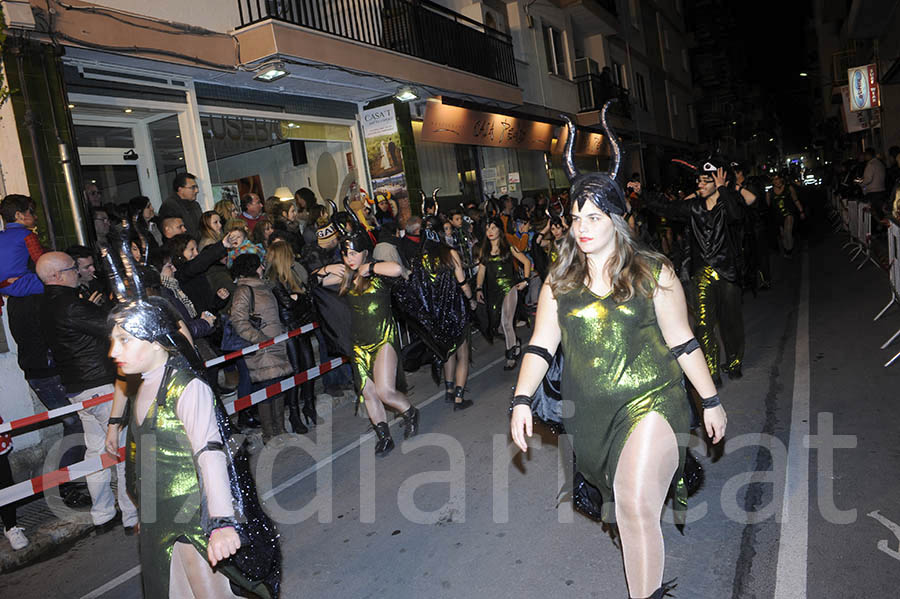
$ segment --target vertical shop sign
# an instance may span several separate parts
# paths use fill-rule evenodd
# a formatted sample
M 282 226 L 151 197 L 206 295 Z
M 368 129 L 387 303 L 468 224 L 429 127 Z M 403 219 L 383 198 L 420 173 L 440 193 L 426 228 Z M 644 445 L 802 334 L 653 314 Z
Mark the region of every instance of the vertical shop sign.
M 379 194 L 384 195 L 389 194 L 400 205 L 408 200 L 408 188 L 404 168 L 400 137 L 398 129 L 395 110 L 393 104 L 361 111 L 364 140 L 373 189 L 372 195 L 374 200 Z
M 865 112 L 853 111 L 852 106 L 851 94 L 848 86 L 841 86 L 841 90 L 844 122 L 846 131 L 850 133 L 868 129 L 869 125 Z

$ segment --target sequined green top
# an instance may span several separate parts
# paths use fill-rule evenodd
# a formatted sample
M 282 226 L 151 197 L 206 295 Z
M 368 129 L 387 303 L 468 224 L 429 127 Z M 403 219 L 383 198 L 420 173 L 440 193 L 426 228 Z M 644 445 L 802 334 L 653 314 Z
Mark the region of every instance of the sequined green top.
M 784 218 L 793 214 L 792 210 L 793 202 L 789 189 L 786 186 L 780 194 L 776 194 L 774 190 L 772 192 L 772 197 L 771 202 L 774 213 L 780 218 Z
M 168 379 L 165 389 L 161 388 L 141 424 L 137 424 L 136 414 L 132 411 L 126 447 L 126 481 L 129 493 L 139 507 L 141 516 L 139 540 L 144 597 L 168 597 L 170 565 L 174 543 L 180 539 L 189 541 L 205 558 L 207 554 L 208 538 L 201 525 L 201 509 L 202 493 L 191 445 L 182 422 L 176 413 L 176 404 L 187 386 L 194 378 L 189 371 L 176 369 Z M 243 581 L 242 577 L 234 566 L 224 562 L 217 568 L 234 581 Z M 164 398 L 161 406 L 158 398 Z
M 676 434 L 689 432 L 690 412 L 681 370 L 664 341 L 656 319 L 653 299 L 637 295 L 627 302 L 617 303 L 608 295 L 601 298 L 584 286 L 557 297 L 561 344 L 565 359 L 561 385 L 562 397 L 574 402 L 574 413 L 564 419 L 565 429 L 572 435 L 578 468 L 589 482 L 599 488 L 605 501 L 603 518 L 610 523 L 613 513 L 613 484 L 619 457 L 630 434 L 642 418 L 650 412 L 657 412 L 666 419 Z M 682 523 L 686 502 L 686 489 L 682 478 L 685 450 L 681 446 L 679 468 L 674 479 L 676 522 Z
M 513 259 L 511 255 L 504 257 L 500 255 L 491 255 L 482 261 L 485 264 L 486 272 L 485 280 L 487 284 L 495 287 L 501 296 L 505 297 L 516 283 L 516 275 L 513 263 Z
M 359 394 L 359 401 L 363 400 L 362 391 L 367 380 L 372 379 L 375 361 L 379 351 L 385 344 L 392 344 L 399 358 L 399 348 L 397 340 L 397 327 L 392 314 L 389 282 L 380 276 L 372 275 L 370 287 L 359 293 L 354 288 L 347 292 L 345 297 L 350 308 L 351 318 L 355 376 Z

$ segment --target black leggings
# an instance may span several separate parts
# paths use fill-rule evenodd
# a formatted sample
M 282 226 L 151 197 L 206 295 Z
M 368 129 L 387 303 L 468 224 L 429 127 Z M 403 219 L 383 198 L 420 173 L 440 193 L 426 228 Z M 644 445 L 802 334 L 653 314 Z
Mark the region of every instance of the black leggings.
M 9 453 L 0 455 L 0 489 L 13 485 L 13 480 L 12 473 L 9 461 Z M 8 530 L 16 526 L 17 522 L 16 517 L 16 511 L 15 504 L 10 504 L 0 507 L 0 518 L 5 529 Z
M 289 339 L 286 343 L 288 357 L 295 374 L 310 368 L 316 365 L 313 354 L 312 346 L 309 337 L 304 335 L 300 335 Z M 300 385 L 299 394 L 300 398 L 305 402 L 314 398 L 314 389 L 315 381 L 308 381 Z M 295 405 L 299 390 L 295 387 L 288 391 L 288 405 Z

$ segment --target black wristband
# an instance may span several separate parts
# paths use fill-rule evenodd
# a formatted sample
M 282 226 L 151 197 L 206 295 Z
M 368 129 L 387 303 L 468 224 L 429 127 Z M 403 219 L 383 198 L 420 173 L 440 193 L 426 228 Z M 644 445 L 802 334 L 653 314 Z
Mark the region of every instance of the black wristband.
M 708 398 L 701 398 L 701 404 L 704 409 L 708 409 L 716 407 L 721 405 L 720 397 L 716 394 Z
M 125 417 L 123 416 L 118 416 L 114 417 L 112 416 L 108 418 L 108 424 L 112 424 L 119 425 L 124 423 L 125 421 Z
M 512 398 L 508 411 L 511 416 L 514 408 L 519 405 L 526 405 L 530 408 L 532 403 L 532 399 L 528 396 L 522 395 L 517 395 Z
M 238 523 L 236 519 L 231 517 L 214 517 L 209 519 L 208 524 L 208 535 L 211 535 L 213 531 L 217 529 L 231 527 L 236 529 Z

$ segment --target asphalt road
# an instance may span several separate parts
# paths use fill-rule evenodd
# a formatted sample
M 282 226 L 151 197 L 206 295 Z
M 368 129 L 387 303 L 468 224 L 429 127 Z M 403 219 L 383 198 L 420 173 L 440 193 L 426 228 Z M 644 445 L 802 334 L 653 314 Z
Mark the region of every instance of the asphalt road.
M 706 484 L 690 501 L 692 519 L 682 536 L 669 522 L 663 525 L 666 542 L 666 580 L 678 577 L 677 598 L 766 598 L 778 599 L 896 597 L 900 592 L 900 522 L 897 370 L 880 366 L 895 352 L 878 348 L 900 325 L 900 308 L 894 307 L 876 324 L 871 319 L 890 297 L 886 275 L 871 263 L 858 272 L 848 261 L 835 235 L 791 260 L 775 259 L 774 288 L 755 297 L 745 296 L 747 348 L 743 380 L 727 382 L 719 392 L 730 418 L 726 444 L 709 452 L 702 438 L 691 442 L 706 472 Z M 367 422 L 342 405 L 305 442 L 320 441 L 309 452 L 296 448 L 258 456 L 259 485 L 280 524 L 284 557 L 284 597 L 395 598 L 543 597 L 552 596 L 627 598 L 620 553 L 601 526 L 573 512 L 565 500 L 557 507 L 557 494 L 568 472 L 566 452 L 546 430 L 525 458 L 509 450 L 506 409 L 515 374 L 502 371 L 502 348 L 479 343 L 469 388 L 476 405 L 467 411 L 452 413 L 425 372 L 411 377 L 413 402 L 422 405 L 422 435 L 399 445 L 389 457 L 375 460 Z M 0 578 L 3 597 L 141 597 L 136 541 L 117 530 L 85 539 L 61 555 Z M 803 448 L 807 426 L 813 450 Z M 397 425 L 392 430 L 398 443 L 403 437 Z

